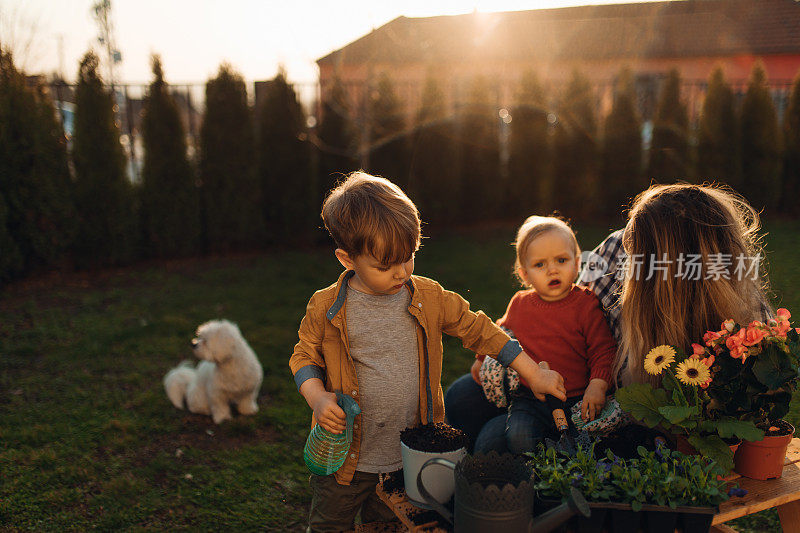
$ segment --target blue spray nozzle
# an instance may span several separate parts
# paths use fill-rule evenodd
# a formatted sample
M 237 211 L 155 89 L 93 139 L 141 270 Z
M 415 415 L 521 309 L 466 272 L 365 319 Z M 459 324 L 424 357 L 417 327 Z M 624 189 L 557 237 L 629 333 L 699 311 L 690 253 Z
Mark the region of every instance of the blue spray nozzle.
M 348 442 L 352 442 L 352 430 L 355 416 L 361 413 L 361 409 L 357 402 L 349 395 L 336 390 L 337 404 L 344 410 L 346 417 L 346 434 Z

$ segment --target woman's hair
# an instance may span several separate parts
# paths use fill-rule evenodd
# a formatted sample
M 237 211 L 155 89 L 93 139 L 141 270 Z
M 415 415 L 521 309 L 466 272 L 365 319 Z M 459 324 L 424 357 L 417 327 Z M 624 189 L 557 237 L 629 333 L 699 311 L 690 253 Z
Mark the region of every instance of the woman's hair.
M 714 185 L 673 184 L 652 186 L 637 196 L 629 212 L 629 220 L 623 235 L 623 246 L 628 258 L 627 271 L 621 294 L 621 342 L 613 370 L 618 376 L 627 358 L 625 381 L 659 383 L 656 377 L 647 375 L 643 369 L 644 357 L 650 349 L 664 343 L 688 350 L 693 342 L 699 343 L 707 330 L 718 329 L 725 319 L 732 318 L 741 324 L 765 318 L 767 282 L 762 256 L 759 215 L 747 201 L 730 189 Z
M 533 215 L 527 218 L 518 230 L 516 239 L 514 244 L 516 252 L 516 258 L 514 266 L 514 272 L 522 285 L 527 285 L 523 279 L 519 277 L 519 270 L 524 268 L 524 262 L 531 244 L 536 238 L 548 231 L 558 231 L 563 233 L 573 243 L 575 257 L 580 256 L 580 249 L 575 236 L 571 228 L 565 221 L 555 217 L 546 217 Z
M 322 219 L 338 248 L 343 249 L 352 259 L 368 252 L 384 265 L 407 262 L 420 246 L 421 232 L 419 215 L 415 205 L 398 186 L 384 178 L 370 175 L 360 170 L 350 174 L 328 193 L 322 208 Z

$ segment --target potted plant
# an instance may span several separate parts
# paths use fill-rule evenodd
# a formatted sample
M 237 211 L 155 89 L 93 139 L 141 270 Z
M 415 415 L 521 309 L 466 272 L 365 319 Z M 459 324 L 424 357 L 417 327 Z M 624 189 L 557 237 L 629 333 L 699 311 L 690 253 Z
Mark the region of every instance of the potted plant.
M 764 435 L 752 422 L 710 409 L 711 398 L 708 392 L 715 379 L 711 368 L 715 365 L 714 356 L 696 348 L 693 354 L 688 356 L 681 350 L 668 345 L 661 345 L 651 350 L 645 357 L 644 368 L 650 375 L 661 375 L 661 388 L 646 383 L 632 384 L 616 391 L 616 398 L 622 408 L 634 418 L 651 428 L 656 427 L 675 436 L 681 450 L 688 453 L 696 451 L 728 471 L 734 468 L 732 442 L 736 443 L 741 439 L 757 440 Z
M 719 331 L 708 331 L 704 337 L 704 345 L 694 345 L 695 352 L 713 359 L 711 367 L 713 378 L 706 391 L 710 399 L 708 410 L 715 415 L 752 423 L 764 433 L 756 438 L 743 437 L 744 441 L 735 454 L 735 470 L 743 476 L 759 479 L 777 478 L 781 476 L 786 450 L 794 433 L 794 427 L 782 418 L 788 413 L 791 399 L 800 377 L 800 339 L 797 329 L 792 328 L 789 320 L 791 315 L 787 309 L 779 309 L 775 318 L 765 322 L 754 321 L 744 327 L 731 320 L 726 320 Z
M 400 434 L 404 481 L 407 496 L 414 505 L 424 508 L 429 508 L 417 487 L 417 476 L 423 464 L 433 458 L 441 458 L 456 463 L 465 456 L 468 443 L 468 438 L 464 432 L 444 423 L 420 424 L 404 429 Z M 455 486 L 453 470 L 439 465 L 432 465 L 424 471 L 422 476 L 426 488 L 437 501 L 447 502 L 453 494 Z
M 724 471 L 721 467 L 698 456 L 685 455 L 660 446 L 653 452 L 639 446 L 637 458 L 627 460 L 618 457 L 609 452 L 600 460 L 594 458 L 594 445 L 588 450 L 581 449 L 571 457 L 551 449 L 541 449 L 533 457 L 531 463 L 534 473 L 534 487 L 537 492 L 539 511 L 564 499 L 571 486 L 581 491 L 589 502 L 592 512 L 591 519 L 577 522 L 576 529 L 582 533 L 600 531 L 606 528 L 612 531 L 636 531 L 640 528 L 648 532 L 672 531 L 679 526 L 684 532 L 707 531 L 720 503 L 727 500 L 730 494 L 724 491 L 725 483 L 717 477 Z

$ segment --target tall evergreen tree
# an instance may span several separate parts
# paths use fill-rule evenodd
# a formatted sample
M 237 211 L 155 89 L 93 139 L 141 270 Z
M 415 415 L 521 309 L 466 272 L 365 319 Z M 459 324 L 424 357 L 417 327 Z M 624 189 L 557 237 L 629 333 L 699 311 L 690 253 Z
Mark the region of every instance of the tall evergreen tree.
M 466 101 L 459 112 L 460 122 L 459 134 L 462 184 L 462 207 L 461 220 L 465 220 L 496 217 L 499 213 L 500 201 L 505 189 L 505 183 L 500 174 L 499 132 L 495 101 L 491 96 L 488 80 L 481 75 L 473 79 L 469 88 Z
M 144 146 L 144 163 L 142 173 L 141 198 L 141 214 L 145 254 L 156 257 L 185 256 L 199 252 L 200 223 L 199 212 L 199 192 L 195 186 L 193 170 L 188 160 L 186 138 L 178 107 L 164 79 L 160 58 L 154 55 L 151 60 L 154 78 L 143 103 L 142 135 Z
M 411 158 L 412 165 L 410 174 L 409 195 L 416 203 L 424 220 L 433 227 L 443 227 L 456 222 L 459 209 L 459 169 L 454 140 L 456 123 L 453 117 L 446 114 L 444 98 L 439 82 L 430 74 L 426 79 L 421 98 L 421 105 L 417 115 L 414 131 Z
M 783 188 L 781 200 L 781 207 L 784 212 L 794 216 L 800 215 L 800 70 L 794 79 L 788 104 L 783 121 L 784 145 L 783 172 Z
M 590 81 L 583 74 L 576 70 L 572 74 L 564 95 L 559 105 L 557 121 L 553 139 L 554 167 L 554 184 L 551 195 L 552 207 L 569 218 L 588 218 L 594 213 L 597 196 L 596 186 L 598 167 L 597 121 L 595 111 L 595 101 Z
M 259 179 L 263 191 L 265 191 L 264 214 L 267 223 L 268 239 L 273 242 L 286 242 L 309 239 L 318 217 L 319 206 L 317 201 L 315 180 L 312 173 L 310 144 L 307 139 L 305 115 L 293 87 L 286 80 L 285 74 L 282 70 L 267 85 L 263 96 L 264 100 L 257 118 L 257 152 Z
M 769 89 L 763 64 L 757 62 L 752 69 L 746 94 L 742 103 L 741 116 L 742 131 L 741 136 L 742 171 L 742 188 L 739 192 L 745 195 L 756 209 L 765 208 L 769 210 L 776 208 L 781 190 L 781 143 L 776 111 Z
M 636 107 L 636 94 L 631 70 L 625 68 L 619 74 L 615 87 L 614 103 L 604 125 L 601 165 L 601 187 L 605 214 L 621 219 L 623 209 L 636 194 L 647 187 L 648 181 L 642 176 L 642 149 L 641 124 Z
M 0 247 L 5 258 L 0 259 L 0 279 L 39 267 L 52 266 L 60 259 L 74 234 L 74 209 L 71 180 L 67 163 L 66 142 L 52 102 L 42 87 L 30 89 L 25 84 L 24 75 L 16 69 L 11 54 L 0 51 L 0 189 L 4 198 L 0 216 L 0 243 L 8 248 Z
M 200 134 L 201 217 L 204 246 L 207 252 L 223 252 L 246 249 L 262 244 L 264 236 L 263 211 L 261 207 L 262 195 L 257 179 L 254 146 L 254 132 L 244 79 L 229 64 L 222 64 L 216 77 L 206 83 L 206 111 Z
M 529 71 L 523 75 L 519 88 L 516 103 L 511 112 L 511 120 L 509 171 L 509 190 L 506 196 L 510 201 L 511 213 L 522 216 L 551 209 L 552 179 L 552 158 L 549 140 L 549 132 L 547 99 L 544 89 L 535 73 Z
M 347 93 L 338 77 L 334 76 L 332 83 L 329 89 L 323 93 L 321 107 L 321 120 L 316 132 L 317 140 L 316 144 L 319 154 L 319 194 L 317 202 L 320 206 L 324 197 L 343 176 L 359 168 L 356 135 L 347 98 Z
M 104 86 L 98 72 L 99 60 L 96 54 L 90 51 L 83 58 L 80 64 L 76 94 L 72 159 L 74 164 L 76 177 L 76 204 L 79 220 L 79 232 L 73 247 L 78 264 L 86 266 L 121 264 L 133 260 L 136 256 L 137 229 L 134 190 L 126 174 L 126 159 L 120 141 L 120 133 L 114 118 L 114 96 Z
M 741 189 L 741 175 L 739 137 L 739 124 L 736 112 L 734 94 L 724 75 L 723 68 L 718 66 L 711 73 L 698 124 L 697 175 L 698 181 L 714 181 L 726 183 L 737 190 Z
M 654 120 L 652 142 L 650 147 L 648 168 L 646 177 L 660 182 L 671 182 L 677 179 L 690 180 L 689 141 L 688 114 L 686 106 L 681 102 L 680 96 L 681 80 L 679 71 L 674 67 L 669 73 L 667 78 L 662 84 Z
M 368 121 L 369 157 L 369 171 L 375 174 L 383 176 L 404 189 L 408 186 L 409 160 L 409 144 L 408 137 L 404 134 L 405 126 L 403 106 L 397 96 L 391 78 L 384 72 L 379 75 L 375 90 L 370 91 Z

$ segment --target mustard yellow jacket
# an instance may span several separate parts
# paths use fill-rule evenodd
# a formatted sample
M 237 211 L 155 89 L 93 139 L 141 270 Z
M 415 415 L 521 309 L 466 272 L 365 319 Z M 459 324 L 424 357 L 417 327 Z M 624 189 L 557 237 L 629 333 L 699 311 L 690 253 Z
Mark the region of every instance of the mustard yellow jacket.
M 441 377 L 443 352 L 442 332 L 461 339 L 465 348 L 495 357 L 506 367 L 521 351 L 520 345 L 506 334 L 482 312 L 470 311 L 468 302 L 456 293 L 446 290 L 434 280 L 413 275 L 406 285 L 412 296 L 407 310 L 416 319 L 419 360 L 419 417 L 426 423 L 444 421 L 444 407 Z M 346 286 L 354 271 L 349 270 L 342 273 L 336 283 L 315 293 L 308 304 L 298 332 L 299 338 L 289 362 L 298 389 L 308 378 L 320 378 L 328 391 L 343 391 L 359 402 L 359 389 L 353 360 L 349 352 L 345 311 Z M 346 461 L 335 474 L 338 483 L 347 485 L 352 479 L 358 459 L 361 441 L 360 415 L 355 418 L 352 444 Z M 312 415 L 312 427 L 315 422 Z

